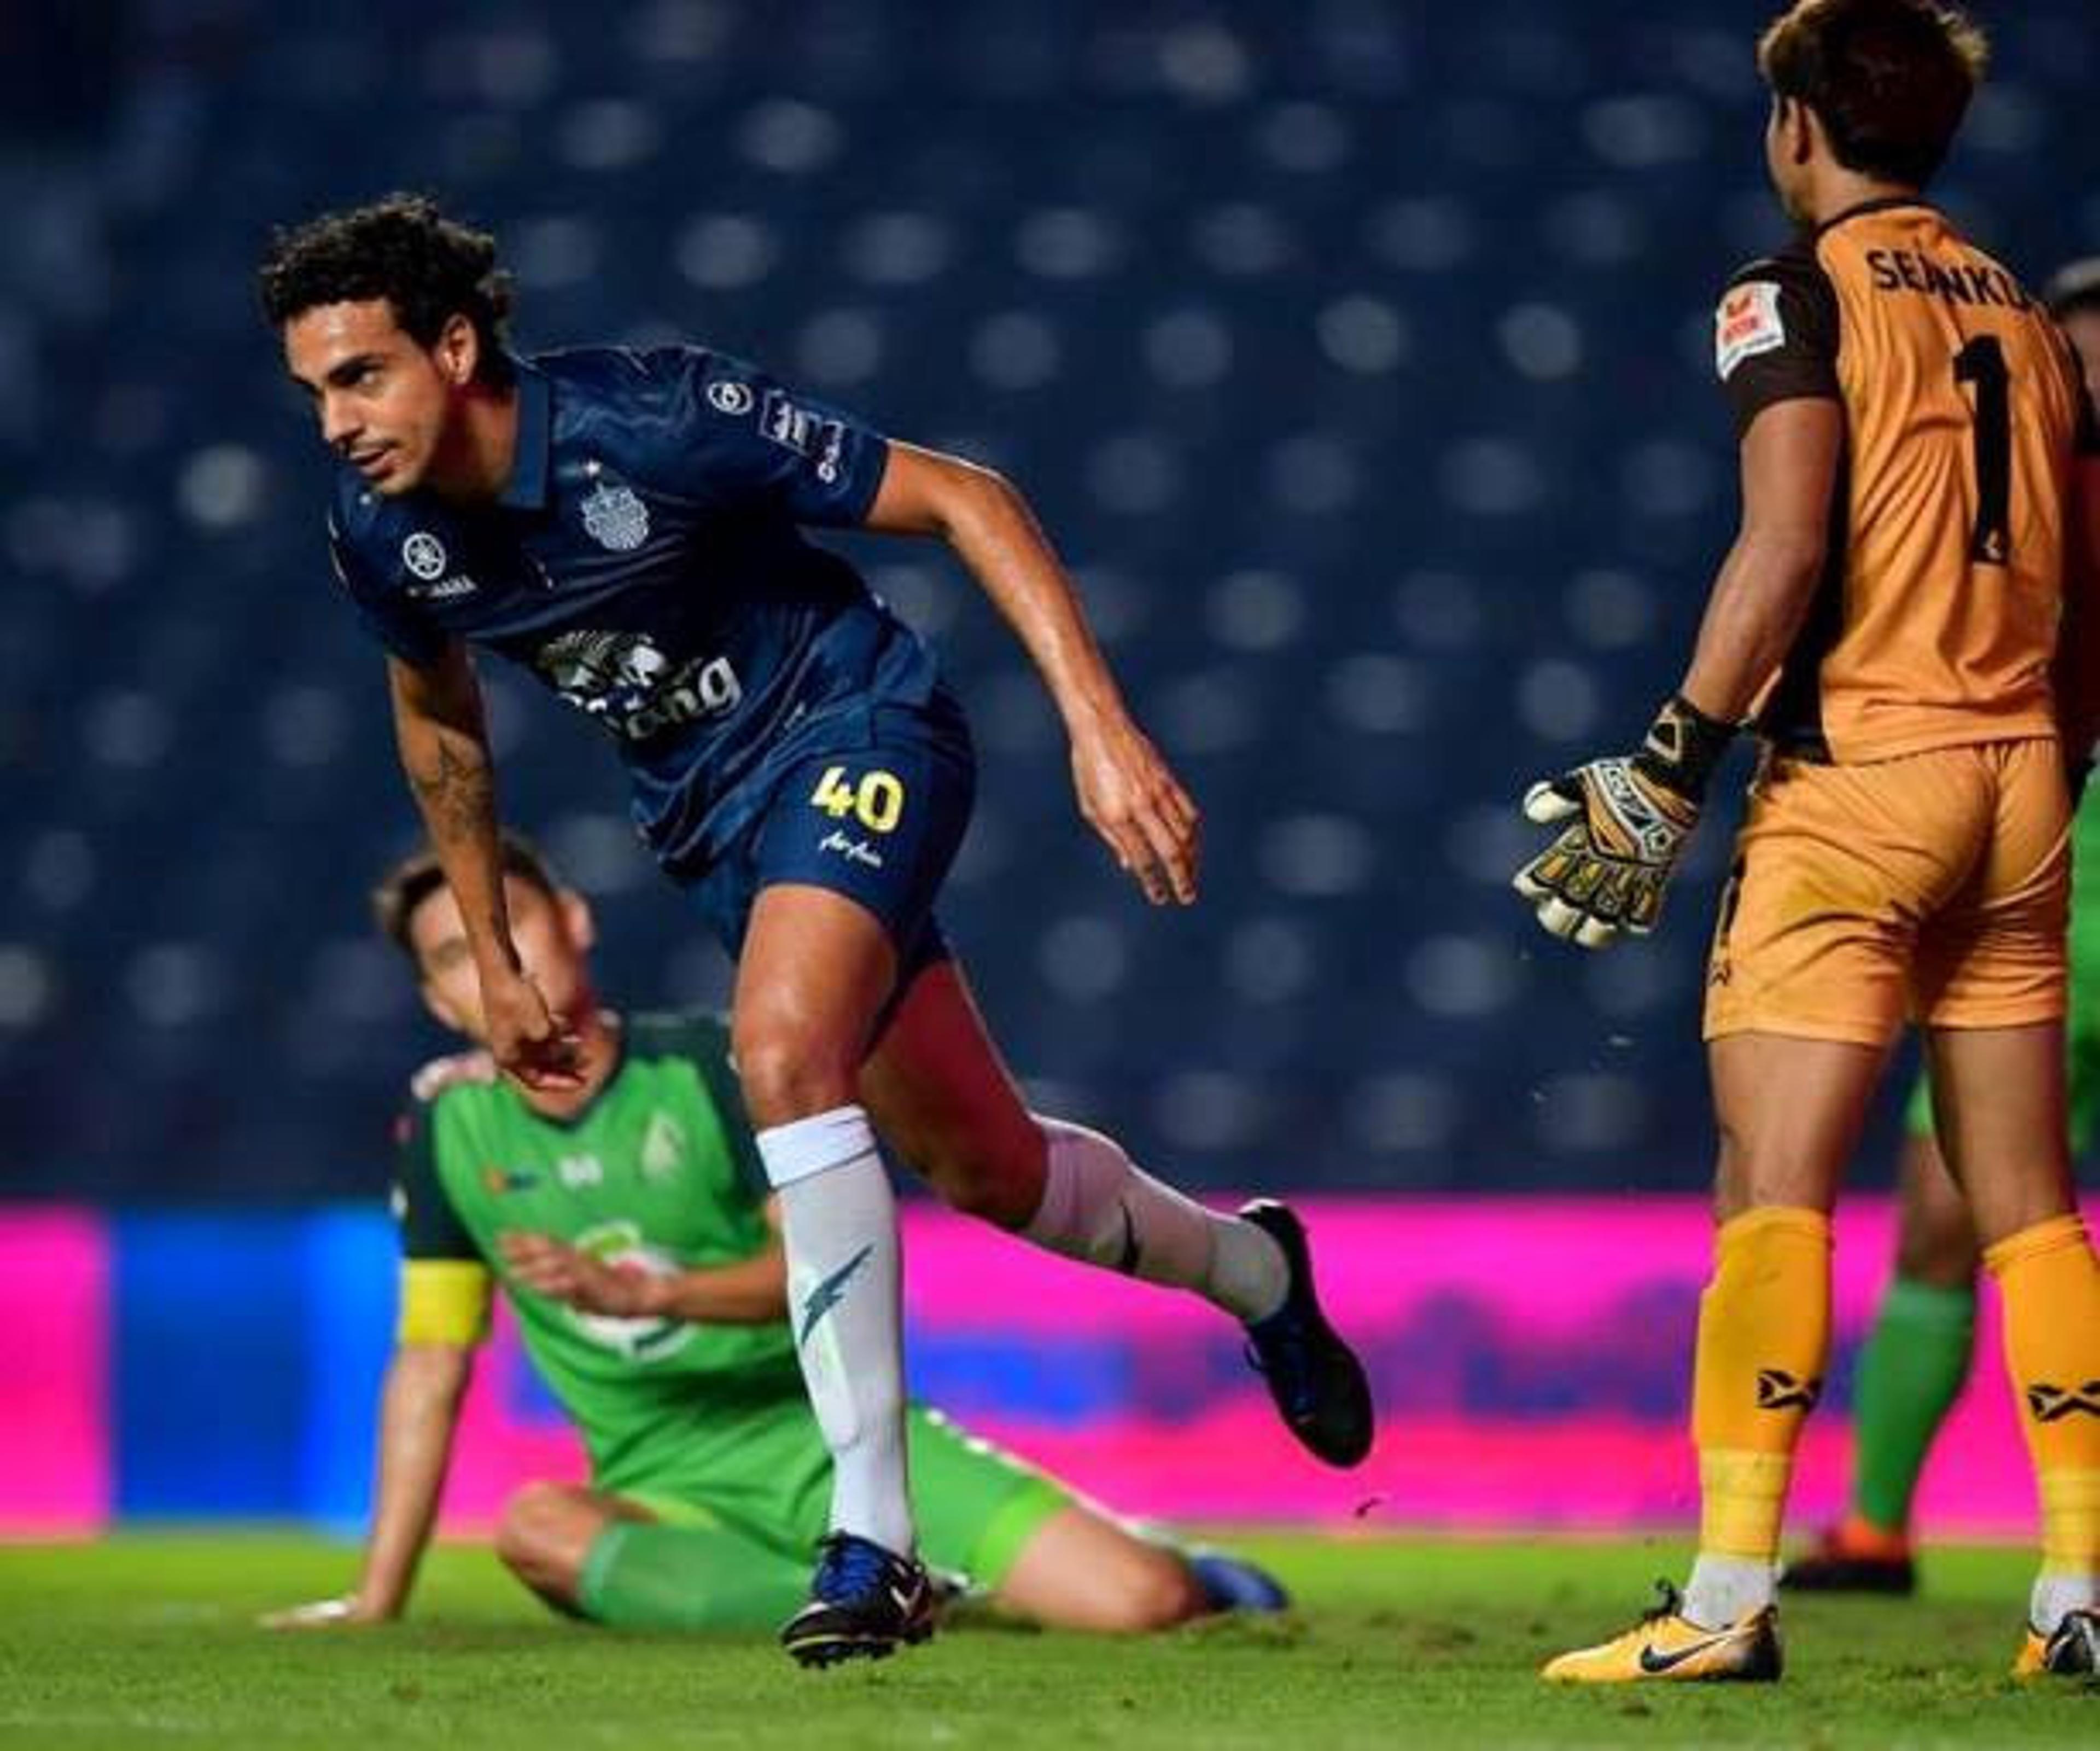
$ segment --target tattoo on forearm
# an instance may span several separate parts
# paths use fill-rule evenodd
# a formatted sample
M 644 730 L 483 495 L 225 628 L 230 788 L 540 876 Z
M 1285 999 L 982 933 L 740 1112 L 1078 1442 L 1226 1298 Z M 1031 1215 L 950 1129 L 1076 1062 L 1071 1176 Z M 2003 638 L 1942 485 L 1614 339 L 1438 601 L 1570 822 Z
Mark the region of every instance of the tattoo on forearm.
M 433 838 L 448 840 L 476 834 L 494 819 L 494 792 L 491 766 L 478 749 L 465 754 L 456 738 L 441 734 L 435 737 L 434 759 L 407 766 L 409 780 Z

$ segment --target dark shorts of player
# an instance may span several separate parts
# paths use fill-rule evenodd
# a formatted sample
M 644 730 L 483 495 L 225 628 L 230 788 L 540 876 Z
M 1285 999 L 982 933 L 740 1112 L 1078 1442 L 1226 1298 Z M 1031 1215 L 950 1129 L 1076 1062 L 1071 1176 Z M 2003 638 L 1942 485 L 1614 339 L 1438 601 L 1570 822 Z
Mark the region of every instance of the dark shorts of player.
M 924 705 L 876 705 L 839 723 L 836 734 L 798 738 L 792 753 L 748 781 L 765 789 L 766 799 L 740 834 L 691 886 L 702 912 L 731 957 L 740 956 L 756 897 L 764 887 L 783 884 L 810 885 L 839 893 L 863 906 L 879 920 L 898 955 L 898 993 L 926 966 L 949 957 L 951 953 L 933 913 L 935 899 L 967 829 L 975 794 L 975 755 L 960 704 L 942 688 Z

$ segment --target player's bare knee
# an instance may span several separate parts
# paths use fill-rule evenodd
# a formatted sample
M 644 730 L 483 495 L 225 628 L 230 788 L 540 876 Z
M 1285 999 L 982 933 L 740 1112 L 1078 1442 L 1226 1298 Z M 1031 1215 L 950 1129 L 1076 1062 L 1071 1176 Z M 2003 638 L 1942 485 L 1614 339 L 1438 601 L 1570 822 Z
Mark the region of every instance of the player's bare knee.
M 566 1585 L 569 1565 L 562 1556 L 562 1533 L 574 1510 L 568 1492 L 562 1485 L 542 1481 L 527 1483 L 507 1500 L 496 1531 L 495 1550 L 498 1559 L 519 1578 L 539 1591 Z
M 1171 1628 L 1204 1612 L 1207 1602 L 1185 1562 L 1173 1552 L 1159 1549 L 1126 1566 L 1110 1609 L 1110 1621 L 1104 1627 L 1118 1633 L 1141 1634 Z
M 1030 1119 L 1004 1137 L 979 1132 L 919 1139 L 911 1164 L 951 1209 L 1008 1230 L 1022 1229 L 1041 1206 L 1044 1180 L 1044 1143 L 1042 1132 Z
M 855 1068 L 849 1054 L 810 1040 L 804 1030 L 760 1021 L 736 1029 L 735 1047 L 738 1073 L 748 1108 L 761 1125 L 782 1125 L 849 1104 L 856 1100 Z
M 1040 1176 L 1030 1183 L 1009 1172 L 995 1159 L 960 1151 L 955 1155 L 929 1165 L 915 1162 L 945 1203 L 957 1211 L 1009 1230 L 1020 1230 L 1034 1216 L 1041 1200 Z

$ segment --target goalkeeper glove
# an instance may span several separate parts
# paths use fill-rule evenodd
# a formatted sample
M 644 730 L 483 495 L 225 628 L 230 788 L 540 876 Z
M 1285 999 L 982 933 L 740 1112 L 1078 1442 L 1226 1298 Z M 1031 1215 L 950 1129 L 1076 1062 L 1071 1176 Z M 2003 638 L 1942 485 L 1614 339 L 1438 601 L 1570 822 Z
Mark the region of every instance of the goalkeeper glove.
M 1652 931 L 1660 914 L 1664 891 L 1700 814 L 1709 780 L 1734 733 L 1734 727 L 1708 717 L 1679 695 L 1665 703 L 1635 754 L 1601 758 L 1529 789 L 1524 799 L 1524 813 L 1533 823 L 1563 828 L 1548 847 L 1519 870 L 1512 886 L 1534 906 L 1539 923 L 1550 933 L 1591 948 L 1608 946 L 1622 931 L 1643 935 Z

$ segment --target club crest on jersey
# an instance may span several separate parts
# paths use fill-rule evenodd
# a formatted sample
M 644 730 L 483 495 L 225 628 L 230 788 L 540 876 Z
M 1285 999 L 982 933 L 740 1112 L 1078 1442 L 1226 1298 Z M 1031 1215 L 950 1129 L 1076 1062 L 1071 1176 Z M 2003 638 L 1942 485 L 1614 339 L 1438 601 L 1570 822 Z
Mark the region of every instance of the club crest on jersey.
M 438 579 L 444 573 L 448 562 L 446 549 L 438 537 L 420 529 L 408 535 L 402 543 L 401 561 L 412 575 L 428 583 Z
M 684 1133 L 669 1115 L 660 1109 L 653 1112 L 646 1131 L 639 1155 L 639 1166 L 644 1180 L 653 1184 L 664 1183 L 677 1177 L 686 1146 Z
M 581 515 L 585 531 L 601 545 L 611 551 L 627 552 L 640 547 L 649 537 L 648 509 L 642 499 L 629 487 L 600 484 L 580 503 Z
M 1718 375 L 1725 381 L 1744 360 L 1784 347 L 1788 338 L 1779 304 L 1780 288 L 1776 282 L 1758 281 L 1733 287 L 1726 293 L 1717 311 L 1715 322 L 1715 356 Z

